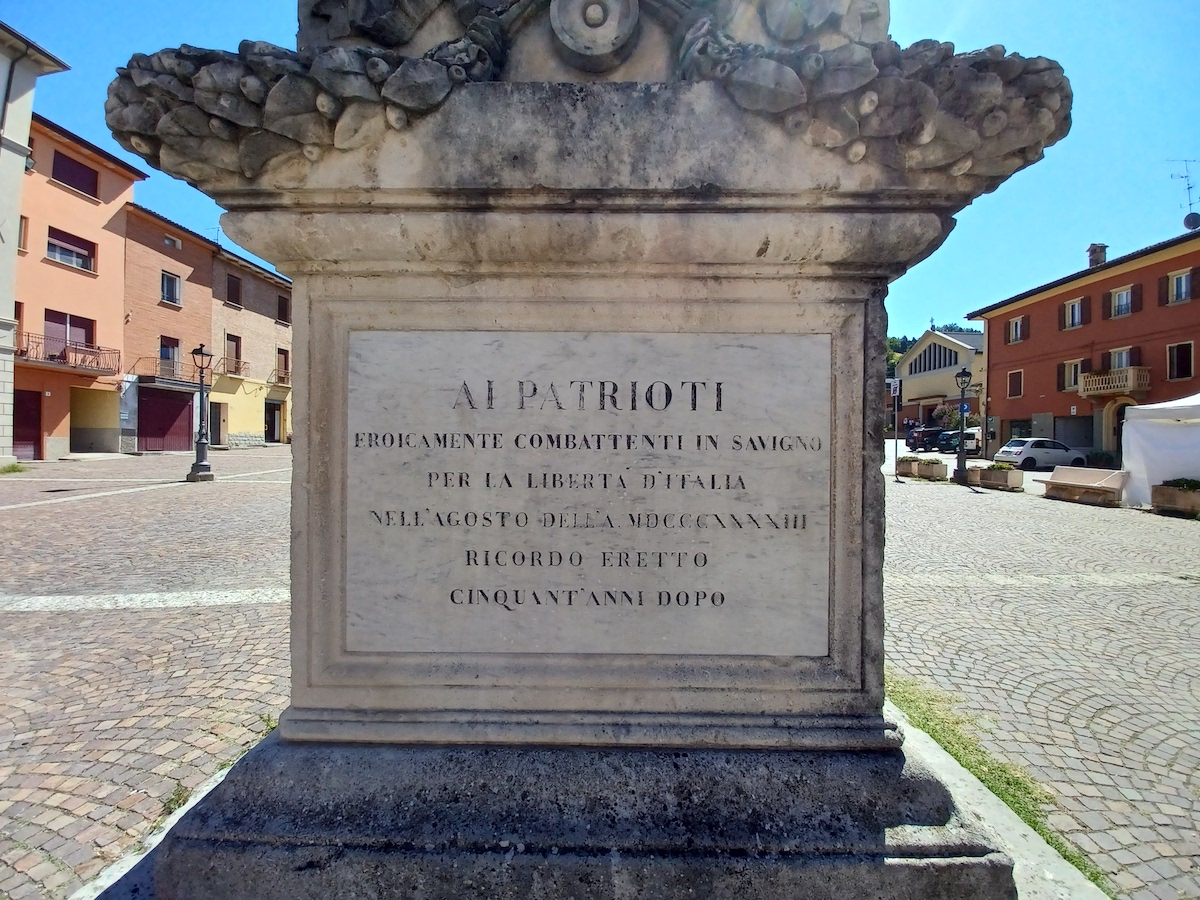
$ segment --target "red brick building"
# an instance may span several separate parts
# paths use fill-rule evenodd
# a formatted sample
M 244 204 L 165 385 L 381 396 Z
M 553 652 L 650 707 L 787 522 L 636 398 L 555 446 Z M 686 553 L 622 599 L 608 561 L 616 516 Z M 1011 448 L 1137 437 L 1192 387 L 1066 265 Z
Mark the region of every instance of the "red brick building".
M 1200 392 L 1200 380 L 1196 376 L 1196 347 L 1200 340 L 1200 233 L 1188 234 L 1108 262 L 1103 245 L 1092 245 L 1087 269 L 970 313 L 967 318 L 985 322 L 987 371 L 985 411 L 989 430 L 997 433 L 989 452 L 1013 436 L 1051 437 L 1074 447 L 1119 452 L 1126 407 L 1174 399 Z

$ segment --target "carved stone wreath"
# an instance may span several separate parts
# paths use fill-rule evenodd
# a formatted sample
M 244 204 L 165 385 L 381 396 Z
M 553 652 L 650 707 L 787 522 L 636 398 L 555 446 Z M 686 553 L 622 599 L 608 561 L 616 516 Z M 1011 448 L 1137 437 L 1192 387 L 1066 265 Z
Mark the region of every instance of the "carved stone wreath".
M 1037 159 L 1069 131 L 1072 92 L 1061 66 L 1048 59 L 1008 55 L 1002 46 L 956 56 L 953 45 L 926 39 L 904 49 L 891 41 L 858 41 L 875 6 L 846 0 L 761 0 L 758 15 L 774 46 L 736 41 L 713 12 L 691 7 L 689 0 L 452 0 L 465 32 L 416 58 L 395 49 L 409 40 L 442 0 L 318 0 L 309 14 L 324 27 L 328 44 L 303 54 L 263 42 L 243 41 L 237 53 L 186 46 L 133 57 L 109 88 L 105 119 L 119 143 L 157 168 L 196 184 L 241 177 L 253 180 L 278 161 L 306 158 L 315 162 L 330 148 L 351 152 L 435 110 L 462 84 L 498 80 L 515 33 L 548 10 L 559 56 L 578 69 L 599 72 L 621 64 L 637 42 L 642 11 L 678 38 L 677 79 L 719 81 L 741 109 L 773 119 L 808 145 L 842 153 L 851 164 L 871 160 L 897 171 L 939 171 L 976 180 L 971 192 L 984 192 Z

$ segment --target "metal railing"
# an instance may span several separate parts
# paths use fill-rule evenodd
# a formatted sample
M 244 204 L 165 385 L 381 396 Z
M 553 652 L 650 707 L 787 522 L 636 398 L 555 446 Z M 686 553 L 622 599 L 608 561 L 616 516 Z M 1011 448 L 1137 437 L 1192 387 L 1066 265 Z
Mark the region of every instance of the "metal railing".
M 247 375 L 249 367 L 247 362 L 241 359 L 228 357 L 216 359 L 213 369 L 214 374 L 219 375 L 225 375 L 243 377 Z
M 269 382 L 280 385 L 291 385 L 291 373 L 289 369 L 284 369 L 276 368 L 271 374 Z
M 138 359 L 129 370 L 128 374 L 140 376 L 166 379 L 190 383 L 199 383 L 198 368 L 190 361 L 163 359 L 156 357 L 144 357 Z
M 120 350 L 56 338 L 47 338 L 43 335 L 24 332 L 17 332 L 16 361 L 84 371 L 100 375 L 115 375 L 121 371 Z
M 1150 367 L 1128 367 L 1101 372 L 1081 373 L 1079 384 L 1079 395 L 1083 397 L 1097 395 L 1107 395 L 1137 392 L 1147 392 L 1150 388 Z

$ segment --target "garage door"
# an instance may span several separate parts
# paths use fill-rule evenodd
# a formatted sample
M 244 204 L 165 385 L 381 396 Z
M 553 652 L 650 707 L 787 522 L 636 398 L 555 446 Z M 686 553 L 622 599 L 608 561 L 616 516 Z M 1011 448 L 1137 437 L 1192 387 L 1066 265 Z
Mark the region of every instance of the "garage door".
M 192 411 L 193 395 L 189 393 L 140 388 L 138 400 L 138 450 L 145 452 L 168 451 L 187 451 L 193 448 Z
M 40 391 L 14 390 L 14 455 L 21 460 L 33 460 L 40 457 L 41 449 L 41 411 L 42 395 Z

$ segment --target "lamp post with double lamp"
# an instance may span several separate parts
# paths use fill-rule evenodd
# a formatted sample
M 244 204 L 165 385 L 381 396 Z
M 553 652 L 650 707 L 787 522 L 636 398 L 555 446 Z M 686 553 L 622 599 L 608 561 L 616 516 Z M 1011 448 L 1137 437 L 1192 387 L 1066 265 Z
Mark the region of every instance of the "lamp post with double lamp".
M 959 417 L 960 422 L 957 451 L 957 463 L 955 473 L 955 481 L 960 484 L 967 484 L 967 478 L 965 452 L 965 423 L 967 415 L 966 391 L 972 380 L 972 376 L 969 370 L 965 367 L 954 376 L 957 385 L 960 389 Z
M 210 367 L 213 356 L 202 344 L 192 351 L 193 360 L 198 370 L 200 387 L 199 396 L 199 429 L 195 446 L 195 460 L 187 477 L 187 481 L 192 482 L 214 481 L 214 477 L 208 459 L 209 440 L 208 427 L 208 393 L 205 378 L 205 372 Z

